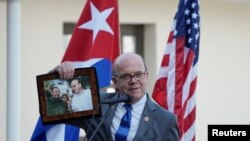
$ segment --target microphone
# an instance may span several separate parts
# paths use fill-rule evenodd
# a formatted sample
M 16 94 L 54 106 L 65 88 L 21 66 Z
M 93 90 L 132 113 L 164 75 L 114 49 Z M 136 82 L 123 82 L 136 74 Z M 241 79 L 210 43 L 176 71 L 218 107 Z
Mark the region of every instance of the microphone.
M 126 94 L 122 94 L 118 97 L 103 99 L 105 100 L 101 101 L 101 104 L 113 104 L 121 102 L 129 103 L 133 98 L 132 96 Z

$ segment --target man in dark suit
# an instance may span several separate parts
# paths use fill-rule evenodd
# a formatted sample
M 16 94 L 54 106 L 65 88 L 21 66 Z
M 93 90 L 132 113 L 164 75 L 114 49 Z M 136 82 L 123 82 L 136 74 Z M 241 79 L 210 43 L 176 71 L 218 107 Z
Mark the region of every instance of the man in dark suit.
M 146 92 L 146 86 L 148 75 L 147 69 L 145 64 L 140 56 L 134 53 L 126 53 L 119 56 L 115 61 L 113 67 L 113 82 L 116 89 L 119 93 L 123 93 L 129 95 L 133 97 L 129 104 L 132 105 L 131 115 L 130 121 L 128 125 L 126 124 L 129 128 L 127 131 L 126 135 L 125 140 L 130 141 L 179 141 L 179 131 L 176 116 L 170 112 L 164 109 L 152 101 Z M 118 136 L 118 129 L 120 133 L 122 119 L 124 114 L 127 113 L 124 107 L 124 101 L 119 103 L 115 104 L 110 107 L 110 112 L 96 134 L 93 138 L 94 141 L 119 141 Z M 83 128 L 87 133 L 87 138 L 90 138 L 101 120 L 101 118 L 97 118 L 92 121 L 90 120 L 77 120 L 70 123 L 76 126 Z M 74 72 L 74 68 L 72 62 L 64 62 L 56 67 L 55 69 L 59 74 L 61 79 L 68 79 L 73 77 Z M 108 109 L 109 105 L 102 105 L 102 110 L 105 111 Z M 120 136 L 125 136 L 124 134 Z M 89 126 L 91 122 L 91 126 Z
M 68 112 L 68 109 L 65 108 L 63 100 L 60 97 L 60 90 L 57 86 L 53 86 L 49 89 L 51 89 L 51 91 L 46 90 L 46 96 L 47 94 L 46 100 L 47 108 L 47 112 L 49 116 L 64 114 Z

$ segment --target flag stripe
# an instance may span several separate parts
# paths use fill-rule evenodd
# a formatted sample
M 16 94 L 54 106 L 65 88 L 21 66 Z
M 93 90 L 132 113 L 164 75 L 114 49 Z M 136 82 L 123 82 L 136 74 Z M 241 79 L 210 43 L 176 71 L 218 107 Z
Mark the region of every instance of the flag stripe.
M 168 109 L 169 109 L 168 105 L 167 104 L 167 98 L 168 100 L 166 93 L 167 93 L 166 90 L 167 92 L 166 88 L 167 88 L 166 86 L 162 86 L 162 85 L 167 84 L 167 78 L 160 78 L 159 80 L 158 78 L 158 82 L 157 80 L 155 85 L 159 86 L 160 88 L 164 88 L 162 89 L 154 89 L 154 92 L 152 93 L 157 93 L 157 95 L 153 95 L 154 100 L 160 105 L 165 108 Z
M 47 129 L 46 136 L 47 141 L 56 141 L 54 140 L 59 141 L 64 141 L 65 133 L 65 124 L 58 124 L 58 125 L 51 127 L 48 131 Z
M 164 67 L 166 66 L 162 67 L 161 67 L 159 71 L 159 74 L 157 79 L 164 78 L 165 78 L 165 75 L 168 71 L 168 67 Z
M 194 122 L 190 122 L 193 124 L 189 127 L 191 128 L 187 128 L 189 129 L 185 131 L 182 138 L 181 137 L 181 141 L 193 141 L 195 137 L 195 121 L 192 121 Z M 195 114 L 194 112 L 193 114 Z
M 73 63 L 75 68 L 80 68 L 89 67 L 93 65 L 102 60 L 102 58 L 92 58 L 86 61 L 74 61 Z
M 161 66 L 168 66 L 169 60 L 169 55 L 165 55 L 164 54 L 163 59 Z
M 192 82 L 194 78 L 192 77 L 195 77 L 196 72 L 193 71 L 194 68 L 191 66 L 193 65 L 194 53 L 193 54 L 191 50 L 190 53 L 187 54 L 187 55 L 189 59 L 187 59 L 186 63 L 186 67 L 185 69 L 183 78 L 185 79 L 185 82 L 183 86 L 183 91 L 182 104 L 184 104 L 184 103 L 187 99 L 189 95 L 190 83 L 192 83 Z
M 184 132 L 186 132 L 192 127 L 193 123 L 195 120 L 195 114 L 196 110 L 195 112 L 196 108 L 197 107 L 194 107 L 191 112 L 190 112 L 186 118 L 184 118 L 184 123 L 186 123 L 184 126 Z
M 171 44 L 171 46 L 169 46 L 171 49 L 171 51 L 169 55 L 170 55 L 170 60 L 168 68 L 169 72 L 166 73 L 172 74 L 174 75 L 169 75 L 168 80 L 167 78 L 168 82 L 167 85 L 165 87 L 167 86 L 167 91 L 168 89 L 167 93 L 168 93 L 167 97 L 168 101 L 167 100 L 168 105 L 168 109 L 172 112 L 174 112 L 174 107 L 175 101 L 171 100 L 174 99 L 175 99 L 175 95 L 174 95 L 176 90 L 175 85 L 174 86 L 176 80 L 175 80 L 176 78 L 174 74 L 176 73 L 176 65 L 175 67 L 176 54 L 171 52 L 176 52 L 176 47 L 175 49 L 176 45 L 175 46 L 176 42 L 176 41 L 174 39 Z
M 186 117 L 195 106 L 196 105 L 195 102 L 196 104 L 195 100 L 196 102 L 195 92 L 191 92 L 189 97 L 187 101 L 186 102 L 186 109 L 184 114 L 184 118 L 186 118 Z M 193 81 L 191 85 L 193 85 L 193 83 L 196 83 L 196 79 L 195 81 Z

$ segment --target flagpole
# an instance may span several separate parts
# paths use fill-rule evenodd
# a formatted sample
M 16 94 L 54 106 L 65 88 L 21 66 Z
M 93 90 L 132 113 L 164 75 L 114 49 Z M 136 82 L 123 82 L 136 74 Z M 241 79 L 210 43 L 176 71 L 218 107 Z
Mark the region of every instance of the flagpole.
M 20 85 L 20 11 L 21 13 L 20 6 L 20 1 L 18 0 L 7 0 L 7 141 L 19 141 L 20 139 Z

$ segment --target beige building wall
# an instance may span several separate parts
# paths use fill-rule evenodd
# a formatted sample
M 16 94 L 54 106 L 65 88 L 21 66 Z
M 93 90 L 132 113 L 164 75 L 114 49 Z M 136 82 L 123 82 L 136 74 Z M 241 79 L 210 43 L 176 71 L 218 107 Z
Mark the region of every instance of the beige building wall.
M 197 141 L 207 141 L 207 124 L 250 124 L 250 113 L 248 109 L 250 106 L 250 91 L 249 87 L 250 75 L 250 63 L 247 61 L 250 60 L 250 40 L 248 39 L 250 36 L 250 20 L 249 16 L 250 10 L 250 2 L 232 2 L 216 0 L 209 0 L 200 2 L 201 27 L 200 56 L 198 74 L 197 103 L 197 116 L 196 121 L 197 129 Z M 84 0 L 22 0 L 21 5 L 21 103 L 20 107 L 21 111 L 20 119 L 21 127 L 21 141 L 29 140 L 31 136 L 39 115 L 37 90 L 36 85 L 36 75 L 42 74 L 47 72 L 60 62 L 65 50 L 63 42 L 63 22 L 77 22 L 85 2 Z M 119 0 L 120 20 L 121 23 L 141 24 L 146 24 L 145 35 L 145 60 L 149 68 L 150 75 L 148 87 L 148 91 L 151 92 L 157 75 L 174 15 L 177 7 L 178 1 L 168 0 Z M 6 98 L 7 94 L 6 89 L 7 62 L 6 27 L 6 2 L 0 1 L 0 64 L 1 68 L 0 79 L 1 106 L 0 107 L 0 140 L 6 140 Z
M 0 101 L 0 114 L 1 112 L 0 121 L 0 140 L 7 140 L 5 139 L 6 133 L 6 115 L 7 117 L 6 108 L 6 92 L 7 94 L 6 87 L 6 77 L 7 79 L 6 72 L 7 68 L 6 63 L 7 52 L 6 43 L 7 38 L 6 31 L 6 5 L 4 2 L 0 2 L 0 71 L 0 92 L 1 96 Z

